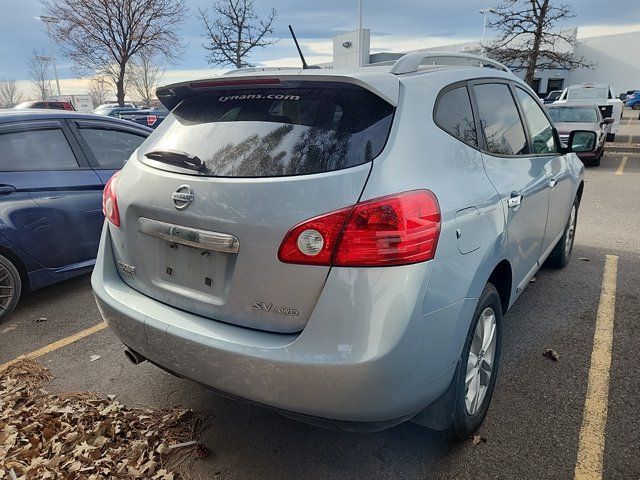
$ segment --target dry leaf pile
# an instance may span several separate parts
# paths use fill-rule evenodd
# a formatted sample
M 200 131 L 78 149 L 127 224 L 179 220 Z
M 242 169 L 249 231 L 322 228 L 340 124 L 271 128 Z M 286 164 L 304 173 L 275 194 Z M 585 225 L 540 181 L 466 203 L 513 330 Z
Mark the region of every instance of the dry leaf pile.
M 205 418 L 189 410 L 171 409 L 128 409 L 111 397 L 104 399 L 89 393 L 54 395 L 42 390 L 42 385 L 52 377 L 45 367 L 32 360 L 22 360 L 0 373 L 0 478 L 87 480 L 138 478 L 172 480 L 181 478 L 178 470 L 197 453 L 201 455 L 204 447 L 194 441 L 205 427 Z

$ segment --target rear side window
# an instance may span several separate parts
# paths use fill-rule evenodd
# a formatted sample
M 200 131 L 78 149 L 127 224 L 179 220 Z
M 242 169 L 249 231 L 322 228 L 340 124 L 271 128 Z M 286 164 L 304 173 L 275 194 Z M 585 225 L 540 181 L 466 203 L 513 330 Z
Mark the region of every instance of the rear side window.
M 448 91 L 441 96 L 436 108 L 435 120 L 436 124 L 449 133 L 464 142 L 473 146 L 478 146 L 476 129 L 469 96 L 467 88 L 463 86 Z
M 508 86 L 504 84 L 481 84 L 474 87 L 481 123 L 486 141 L 487 149 L 490 153 L 501 155 L 522 155 L 528 153 L 527 143 L 523 126 L 515 103 Z
M 80 133 L 86 142 L 98 165 L 98 168 L 105 169 L 120 169 L 139 145 L 144 141 L 145 137 L 129 132 L 97 128 L 80 128 Z
M 394 107 L 376 95 L 362 88 L 348 84 L 318 83 L 307 82 L 309 86 L 290 88 L 268 88 L 217 90 L 183 100 L 159 126 L 146 144 L 144 152 L 175 150 L 198 156 L 205 164 L 204 175 L 222 177 L 267 177 L 312 174 L 344 169 L 369 162 L 381 153 L 390 131 L 394 111 Z M 158 168 L 172 168 L 168 165 L 154 163 Z
M 0 171 L 19 171 L 52 170 L 76 168 L 78 164 L 65 136 L 61 129 L 48 129 L 44 130 L 30 130 L 0 134 Z
M 552 125 L 537 102 L 523 89 L 516 87 L 516 95 L 521 106 L 525 118 L 528 125 L 532 143 L 531 148 L 534 154 L 558 153 L 558 149 L 555 142 Z

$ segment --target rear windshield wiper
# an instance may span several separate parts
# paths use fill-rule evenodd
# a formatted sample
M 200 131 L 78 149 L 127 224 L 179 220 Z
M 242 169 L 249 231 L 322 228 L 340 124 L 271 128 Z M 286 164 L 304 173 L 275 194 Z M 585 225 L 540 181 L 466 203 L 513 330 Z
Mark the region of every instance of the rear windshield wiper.
M 206 167 L 203 161 L 198 156 L 189 154 L 185 152 L 176 150 L 154 150 L 145 154 L 146 157 L 150 159 L 202 172 L 206 171 Z

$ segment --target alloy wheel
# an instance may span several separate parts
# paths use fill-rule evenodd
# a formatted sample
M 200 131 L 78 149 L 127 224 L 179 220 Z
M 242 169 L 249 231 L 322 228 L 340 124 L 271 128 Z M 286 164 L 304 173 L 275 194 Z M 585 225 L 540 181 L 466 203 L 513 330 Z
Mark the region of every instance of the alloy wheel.
M 9 309 L 14 297 L 16 285 L 13 276 L 9 270 L 4 266 L 0 263 L 0 313 Z
M 575 234 L 576 222 L 576 218 L 577 210 L 575 205 L 573 205 L 570 216 L 568 228 L 567 233 L 565 239 L 565 255 L 568 257 L 571 251 L 573 244 Z
M 493 372 L 497 338 L 497 325 L 495 312 L 491 307 L 487 307 L 481 314 L 477 322 L 473 337 L 471 342 L 465 378 L 465 403 L 466 409 L 469 415 L 474 415 L 479 409 L 482 404 L 488 390 Z

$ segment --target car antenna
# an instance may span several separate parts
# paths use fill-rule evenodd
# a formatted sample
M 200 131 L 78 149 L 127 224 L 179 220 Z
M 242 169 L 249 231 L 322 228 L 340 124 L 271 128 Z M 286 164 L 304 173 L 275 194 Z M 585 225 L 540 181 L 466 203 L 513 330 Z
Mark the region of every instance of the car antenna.
M 298 52 L 301 60 L 302 62 L 302 68 L 305 69 L 312 69 L 319 68 L 321 67 L 314 66 L 310 66 L 307 64 L 296 37 L 296 36 L 293 29 L 291 25 L 288 25 L 291 34 Z

